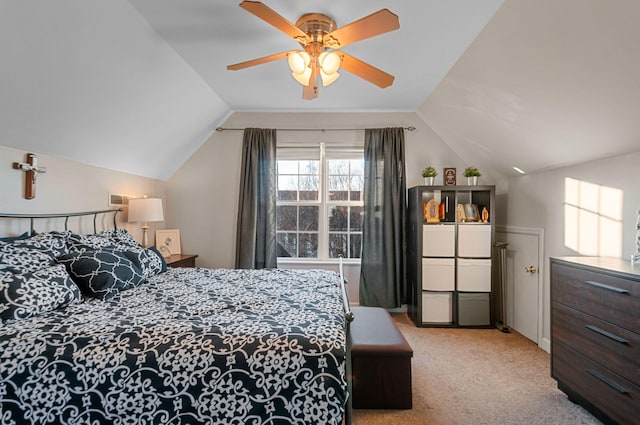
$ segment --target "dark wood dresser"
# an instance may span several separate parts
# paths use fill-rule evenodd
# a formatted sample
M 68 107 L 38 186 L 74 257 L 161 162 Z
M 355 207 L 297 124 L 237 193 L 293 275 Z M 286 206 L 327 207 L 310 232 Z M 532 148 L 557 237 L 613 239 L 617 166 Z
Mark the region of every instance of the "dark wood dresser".
M 629 261 L 611 258 L 588 257 L 551 258 L 551 375 L 558 383 L 558 387 L 573 401 L 580 404 L 607 424 L 632 424 L 640 422 L 640 265 L 632 267 Z

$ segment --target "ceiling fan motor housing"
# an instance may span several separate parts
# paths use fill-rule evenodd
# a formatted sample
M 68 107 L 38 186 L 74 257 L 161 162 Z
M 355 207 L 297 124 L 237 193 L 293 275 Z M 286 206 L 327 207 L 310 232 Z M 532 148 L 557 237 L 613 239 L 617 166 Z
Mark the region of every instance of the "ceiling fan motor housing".
M 299 29 L 308 35 L 310 40 L 297 40 L 305 49 L 308 45 L 317 44 L 322 47 L 336 48 L 333 46 L 325 45 L 323 41 L 324 36 L 337 28 L 334 20 L 326 15 L 318 13 L 309 13 L 302 16 L 297 20 L 296 25 Z

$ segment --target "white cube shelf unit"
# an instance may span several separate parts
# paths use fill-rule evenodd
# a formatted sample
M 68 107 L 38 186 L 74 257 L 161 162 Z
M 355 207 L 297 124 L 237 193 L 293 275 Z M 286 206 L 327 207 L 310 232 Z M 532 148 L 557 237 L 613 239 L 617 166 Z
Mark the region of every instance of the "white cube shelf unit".
M 407 271 L 409 290 L 408 314 L 417 326 L 437 326 L 490 327 L 493 322 L 492 299 L 495 228 L 495 186 L 417 186 L 409 189 L 409 214 Z M 424 208 L 433 199 L 441 207 L 434 219 L 433 209 Z

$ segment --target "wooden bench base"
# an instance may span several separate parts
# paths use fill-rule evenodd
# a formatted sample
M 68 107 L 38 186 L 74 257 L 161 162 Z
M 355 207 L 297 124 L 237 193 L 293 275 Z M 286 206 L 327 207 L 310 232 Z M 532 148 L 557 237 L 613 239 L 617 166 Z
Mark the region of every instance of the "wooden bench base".
M 413 355 L 413 350 L 398 329 L 386 309 L 375 307 L 351 307 L 355 318 L 350 329 L 353 388 L 353 408 L 360 409 L 412 409 L 411 373 L 411 359 Z

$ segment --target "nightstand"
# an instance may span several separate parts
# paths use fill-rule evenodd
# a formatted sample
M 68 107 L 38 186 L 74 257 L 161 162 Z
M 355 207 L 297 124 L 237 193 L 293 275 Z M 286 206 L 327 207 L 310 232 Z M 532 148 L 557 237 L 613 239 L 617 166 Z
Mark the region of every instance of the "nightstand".
M 165 258 L 166 263 L 168 267 L 188 267 L 195 268 L 195 259 L 199 256 L 197 255 L 180 254 L 176 254 Z

